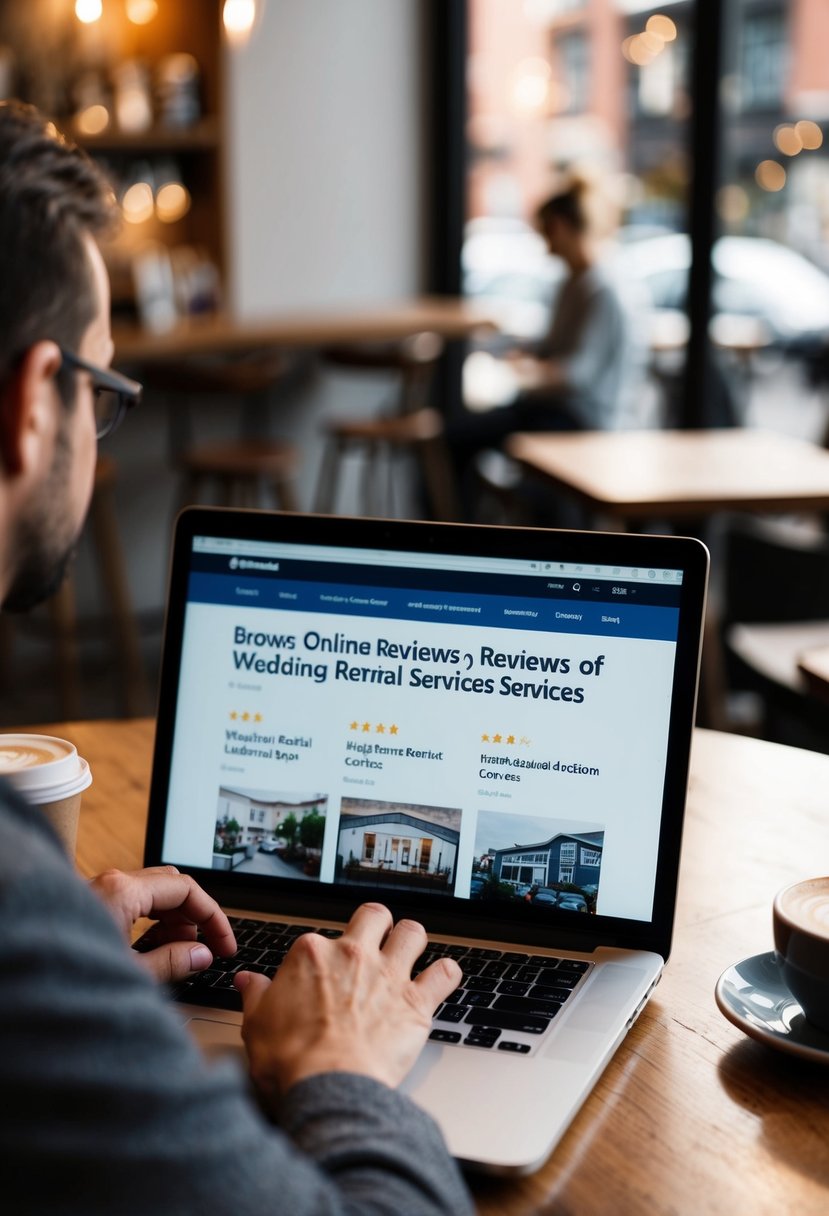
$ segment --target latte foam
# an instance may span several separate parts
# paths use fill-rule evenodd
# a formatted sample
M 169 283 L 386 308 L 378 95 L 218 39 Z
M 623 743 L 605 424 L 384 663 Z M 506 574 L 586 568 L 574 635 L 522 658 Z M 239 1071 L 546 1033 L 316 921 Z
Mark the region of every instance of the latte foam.
M 829 938 L 829 877 L 805 881 L 790 888 L 781 895 L 779 907 L 781 912 L 789 922 L 799 928 L 811 933 Z
M 44 737 L 8 736 L 0 742 L 0 773 L 9 774 L 65 759 L 72 754 L 71 745 L 61 740 Z

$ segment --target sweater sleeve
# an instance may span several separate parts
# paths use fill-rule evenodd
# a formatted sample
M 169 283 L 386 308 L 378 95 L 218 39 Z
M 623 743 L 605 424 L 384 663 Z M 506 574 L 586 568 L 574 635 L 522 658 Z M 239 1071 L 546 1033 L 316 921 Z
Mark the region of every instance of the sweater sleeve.
M 400 1213 L 429 1215 L 472 1211 L 466 1189 L 434 1123 L 405 1097 L 367 1078 L 343 1073 L 311 1078 L 296 1086 L 285 1099 L 281 1127 L 268 1124 L 255 1103 L 242 1068 L 228 1061 L 210 1064 L 202 1057 L 173 1009 L 124 944 L 106 909 L 75 875 L 46 829 L 34 822 L 32 811 L 0 793 L 0 908 L 4 925 L 0 1012 L 0 1148 L 6 1188 L 17 1193 L 16 1214 L 144 1216 L 149 1212 L 234 1216 L 287 1212 L 292 1216 Z

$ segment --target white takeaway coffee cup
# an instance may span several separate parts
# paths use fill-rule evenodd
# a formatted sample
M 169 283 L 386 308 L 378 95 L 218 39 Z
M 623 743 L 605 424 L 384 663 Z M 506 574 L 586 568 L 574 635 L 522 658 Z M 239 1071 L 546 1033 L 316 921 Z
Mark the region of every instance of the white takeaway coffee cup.
M 90 767 L 71 742 L 57 737 L 32 733 L 0 733 L 0 777 L 6 778 L 27 802 L 37 806 L 50 822 L 61 840 L 68 855 L 74 859 L 82 793 L 92 782 Z

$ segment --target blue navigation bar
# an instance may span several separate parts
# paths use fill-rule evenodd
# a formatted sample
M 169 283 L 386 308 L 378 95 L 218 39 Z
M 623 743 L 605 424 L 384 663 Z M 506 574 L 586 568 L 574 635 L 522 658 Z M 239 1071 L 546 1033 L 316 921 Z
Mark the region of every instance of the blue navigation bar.
M 528 598 L 382 586 L 374 587 L 275 579 L 247 578 L 233 575 L 192 572 L 189 579 L 188 602 L 282 611 L 323 613 L 336 616 L 404 620 L 487 628 L 516 629 L 552 633 L 593 635 L 676 641 L 680 609 L 676 607 L 609 602 Z

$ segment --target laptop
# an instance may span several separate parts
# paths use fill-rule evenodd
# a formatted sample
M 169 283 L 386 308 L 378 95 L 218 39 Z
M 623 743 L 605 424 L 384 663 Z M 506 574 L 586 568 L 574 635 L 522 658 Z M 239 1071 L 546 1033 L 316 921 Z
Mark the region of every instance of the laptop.
M 144 863 L 171 863 L 194 876 L 236 919 L 244 964 L 268 972 L 302 931 L 337 935 L 358 903 L 374 899 L 425 924 L 431 942 L 424 960 L 449 952 L 463 967 L 463 984 L 437 1012 L 431 1035 L 402 1089 L 437 1120 L 453 1155 L 465 1166 L 500 1174 L 530 1173 L 547 1159 L 647 1001 L 668 959 L 671 944 L 708 569 L 707 549 L 691 538 L 334 517 L 189 507 L 177 519 L 171 567 Z M 175 991 L 182 1018 L 207 1051 L 241 1052 L 240 1005 L 227 962 Z

